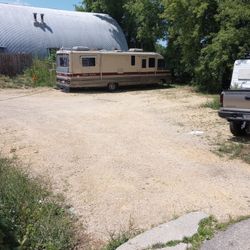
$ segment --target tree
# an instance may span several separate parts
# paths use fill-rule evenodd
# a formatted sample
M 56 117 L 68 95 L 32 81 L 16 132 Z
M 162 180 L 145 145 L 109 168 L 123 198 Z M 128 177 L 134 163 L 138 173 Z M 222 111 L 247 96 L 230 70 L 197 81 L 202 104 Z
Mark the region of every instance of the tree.
M 84 0 L 80 5 L 76 6 L 76 10 L 80 11 L 97 12 L 106 13 L 113 17 L 118 23 L 122 28 L 126 36 L 130 48 L 131 47 L 140 47 L 146 50 L 155 50 L 156 41 L 164 36 L 163 28 L 164 24 L 164 21 L 161 17 L 161 13 L 163 13 L 163 5 L 161 4 L 161 0 L 115 0 Z
M 211 34 L 217 31 L 217 24 L 214 17 L 217 9 L 217 4 L 216 0 L 163 0 L 165 8 L 163 16 L 167 21 L 167 37 L 168 41 L 167 54 L 167 60 L 170 61 L 170 66 L 174 75 L 182 81 L 189 81 L 195 78 L 195 67 L 197 66 L 202 48 L 211 41 Z
M 146 50 L 155 50 L 156 43 L 159 39 L 164 37 L 165 20 L 161 16 L 164 10 L 164 7 L 161 0 L 129 0 L 125 5 L 126 12 L 128 16 L 128 20 L 132 20 L 135 31 L 134 37 L 138 45 Z
M 216 15 L 216 19 L 219 24 L 219 31 L 213 35 L 212 42 L 202 49 L 198 67 L 196 69 L 196 75 L 197 81 L 202 81 L 204 85 L 209 85 L 211 83 L 217 83 L 218 88 L 228 88 L 232 73 L 233 64 L 235 60 L 244 57 L 245 54 L 250 51 L 250 2 L 241 0 L 224 0 L 222 1 L 218 1 L 218 14 Z

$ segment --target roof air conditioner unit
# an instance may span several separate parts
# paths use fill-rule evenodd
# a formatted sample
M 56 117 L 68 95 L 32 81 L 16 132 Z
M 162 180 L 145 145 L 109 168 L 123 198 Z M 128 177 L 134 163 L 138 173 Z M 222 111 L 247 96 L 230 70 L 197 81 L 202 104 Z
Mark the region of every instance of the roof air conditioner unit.
M 135 48 L 131 48 L 130 47 L 129 52 L 143 52 L 143 49 Z
M 91 50 L 87 47 L 81 46 L 74 46 L 72 49 L 72 50 L 77 51 L 88 51 Z

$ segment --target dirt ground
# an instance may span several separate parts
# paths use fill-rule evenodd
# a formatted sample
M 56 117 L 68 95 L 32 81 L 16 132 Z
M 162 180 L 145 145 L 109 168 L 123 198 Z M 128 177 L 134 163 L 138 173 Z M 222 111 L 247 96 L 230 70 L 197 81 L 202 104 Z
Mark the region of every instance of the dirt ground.
M 201 107 L 209 98 L 195 93 L 188 87 L 166 89 L 144 88 L 136 89 L 124 89 L 116 93 L 108 93 L 104 90 L 84 91 L 77 93 L 64 93 L 55 89 L 0 90 L 0 153 L 10 156 L 15 155 L 25 163 L 33 174 L 43 176 L 50 181 L 54 190 L 65 195 L 67 203 L 72 206 L 71 210 L 76 213 L 95 239 L 105 240 L 110 232 L 117 232 L 122 228 L 126 228 L 132 219 L 135 226 L 145 229 L 157 224 L 165 222 L 176 216 L 195 210 L 200 210 L 216 216 L 219 220 L 226 220 L 230 216 L 234 217 L 250 214 L 250 166 L 240 161 L 221 158 L 212 152 L 216 147 L 216 143 L 231 139 L 227 122 L 219 118 L 216 111 Z

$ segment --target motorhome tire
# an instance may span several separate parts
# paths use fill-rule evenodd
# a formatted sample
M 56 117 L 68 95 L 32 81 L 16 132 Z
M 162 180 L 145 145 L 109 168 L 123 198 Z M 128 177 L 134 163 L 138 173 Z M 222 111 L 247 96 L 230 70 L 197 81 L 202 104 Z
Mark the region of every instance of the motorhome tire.
M 109 83 L 107 86 L 108 90 L 111 92 L 113 92 L 117 90 L 118 88 L 118 84 L 116 83 Z
M 62 91 L 66 93 L 70 93 L 71 89 L 70 87 L 64 87 L 63 86 Z
M 235 121 L 231 121 L 230 124 L 230 129 L 231 133 L 235 136 L 246 136 L 247 134 L 246 128 L 243 126 L 243 122 Z
M 162 85 L 166 84 L 166 80 L 165 79 L 161 79 L 160 84 Z

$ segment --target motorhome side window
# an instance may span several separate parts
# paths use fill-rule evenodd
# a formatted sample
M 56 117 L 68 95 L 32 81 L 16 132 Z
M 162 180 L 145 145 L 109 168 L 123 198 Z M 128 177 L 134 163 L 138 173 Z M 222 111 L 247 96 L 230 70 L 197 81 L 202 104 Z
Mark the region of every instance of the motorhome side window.
M 155 68 L 155 58 L 149 58 L 149 68 Z
M 131 56 L 131 65 L 134 66 L 135 66 L 135 56 Z
M 85 67 L 95 67 L 96 65 L 96 61 L 95 57 L 82 57 L 82 66 Z
M 142 59 L 142 68 L 146 68 L 147 64 L 147 60 L 146 59 Z
M 158 68 L 159 69 L 165 69 L 166 67 L 164 59 L 158 59 L 158 66 L 157 64 Z

